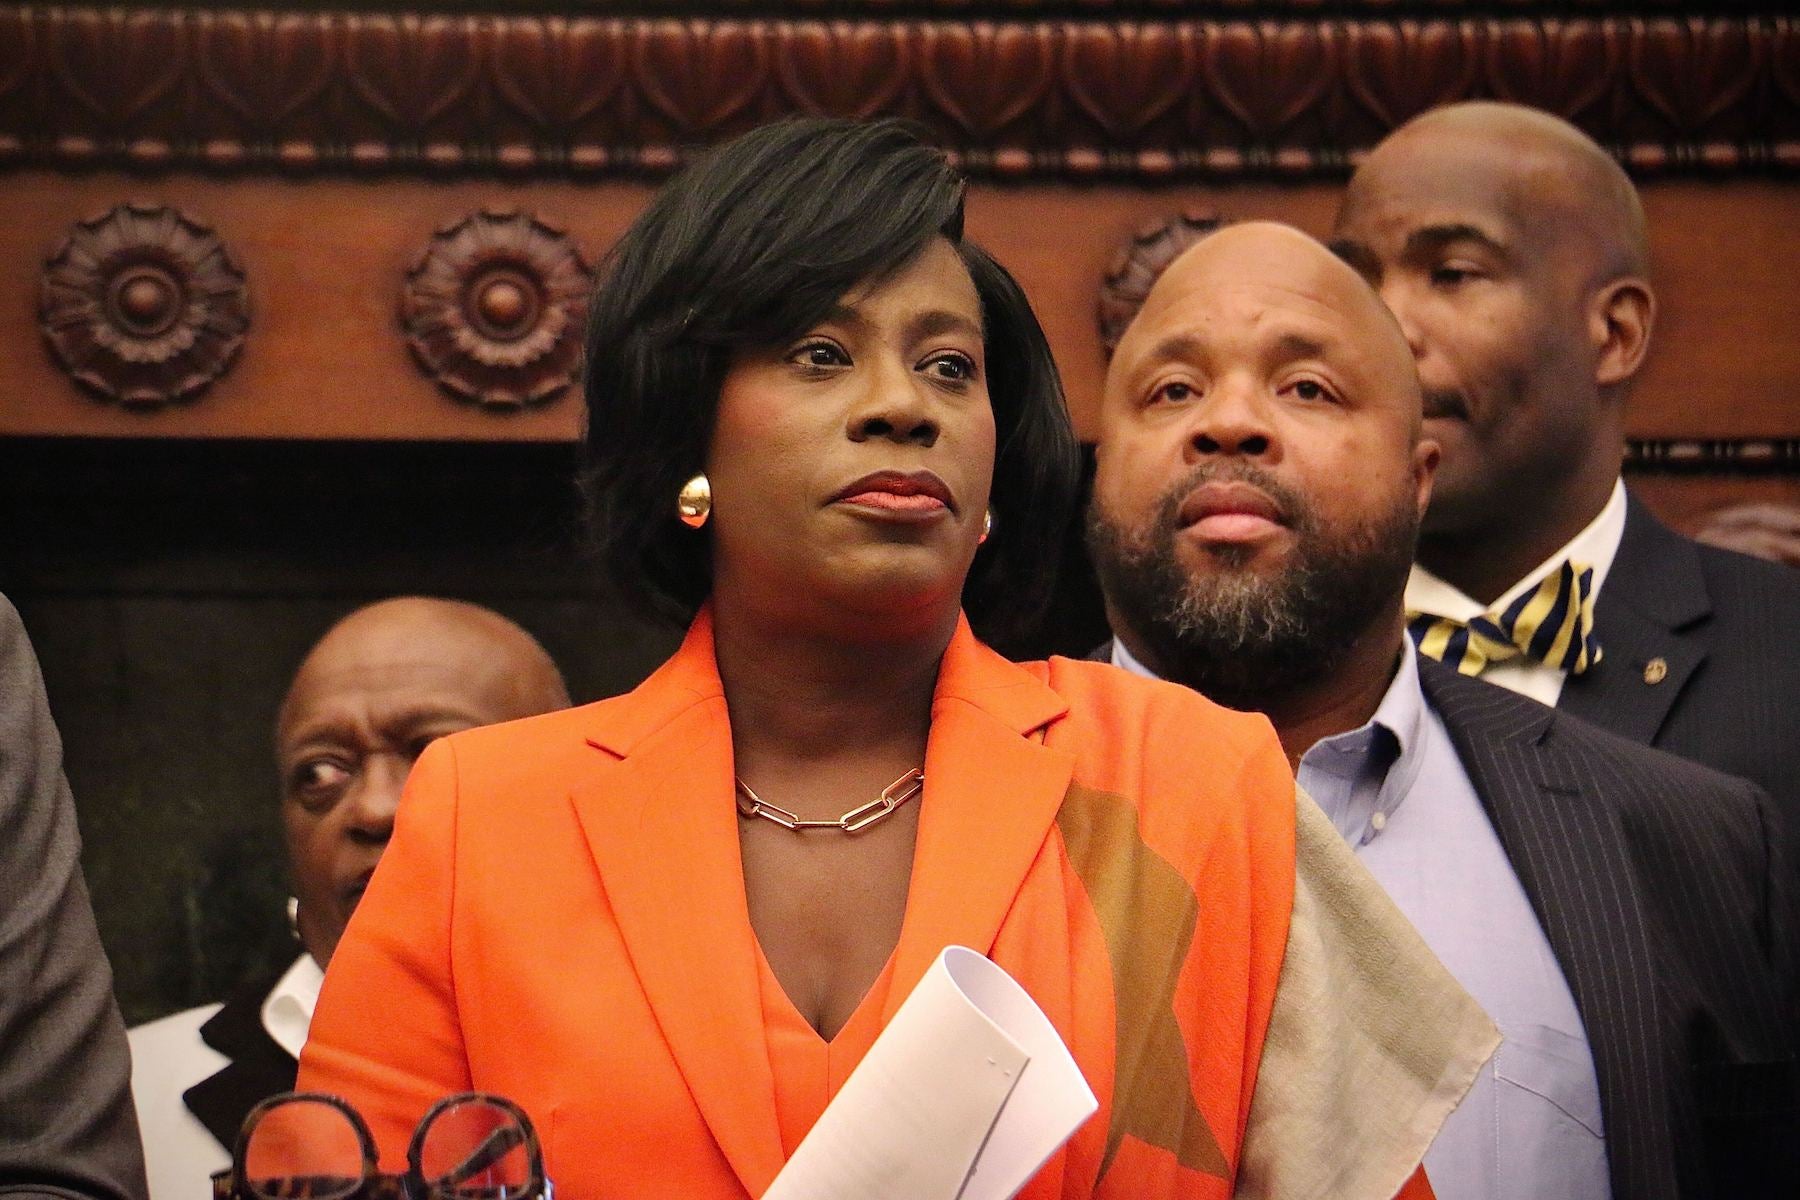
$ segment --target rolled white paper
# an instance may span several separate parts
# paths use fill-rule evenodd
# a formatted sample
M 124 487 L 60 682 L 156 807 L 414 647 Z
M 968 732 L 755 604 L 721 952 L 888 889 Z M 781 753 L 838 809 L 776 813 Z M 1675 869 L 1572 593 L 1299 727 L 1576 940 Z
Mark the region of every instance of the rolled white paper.
M 1020 985 L 991 961 L 968 948 L 951 946 L 940 954 L 763 1196 L 773 1200 L 1010 1200 L 1099 1106 L 1054 1027 Z

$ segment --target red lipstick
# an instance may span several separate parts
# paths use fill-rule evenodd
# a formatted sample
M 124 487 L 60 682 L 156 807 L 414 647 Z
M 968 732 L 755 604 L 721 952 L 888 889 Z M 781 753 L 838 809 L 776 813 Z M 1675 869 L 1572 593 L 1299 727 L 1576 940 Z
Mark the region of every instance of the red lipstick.
M 832 498 L 833 503 L 845 503 L 896 514 L 927 516 L 944 511 L 954 512 L 956 508 L 952 494 L 946 484 L 931 471 L 910 472 L 880 471 L 861 477 L 838 491 Z

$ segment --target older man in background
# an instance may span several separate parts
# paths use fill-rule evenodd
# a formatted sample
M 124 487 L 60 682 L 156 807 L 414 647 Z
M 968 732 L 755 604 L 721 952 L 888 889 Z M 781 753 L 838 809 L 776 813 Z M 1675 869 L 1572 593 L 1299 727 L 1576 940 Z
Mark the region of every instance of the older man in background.
M 128 1091 L 129 1066 L 124 1029 L 111 991 L 111 971 L 101 947 L 80 866 L 75 808 L 61 766 L 61 746 L 47 703 L 38 666 L 17 611 L 0 596 L 0 1196 L 138 1200 L 145 1194 L 144 1169 Z
M 1321 245 L 1285 226 L 1246 223 L 1212 234 L 1169 266 L 1121 341 L 1106 378 L 1089 537 L 1116 636 L 1106 655 L 1121 667 L 1187 684 L 1222 703 L 1268 715 L 1308 791 L 1449 969 L 1498 1023 L 1505 1040 L 1424 1158 L 1441 1200 L 1784 1196 L 1796 1193 L 1794 999 L 1796 926 L 1772 801 L 1752 785 L 1643 747 L 1415 655 L 1404 633 L 1402 599 L 1439 452 L 1421 433 L 1421 392 L 1405 337 L 1369 286 Z
M 439 599 L 399 598 L 361 608 L 338 622 L 306 656 L 279 711 L 276 734 L 282 817 L 295 893 L 289 916 L 303 951 L 277 980 L 253 980 L 228 1002 L 177 1013 L 131 1030 L 132 1088 L 144 1134 L 152 1200 L 186 1200 L 204 1194 L 208 1175 L 227 1166 L 237 1132 L 250 1107 L 271 1094 L 292 1089 L 324 971 L 390 836 L 400 795 L 411 764 L 430 741 L 447 733 L 565 708 L 570 702 L 558 670 L 541 646 L 516 624 L 483 607 Z
M 1392 134 L 1359 166 L 1338 213 L 1334 245 L 1377 289 L 1404 329 L 1424 387 L 1425 433 L 1442 447 L 1442 460 L 1407 594 L 1412 632 L 1425 654 L 1620 734 L 1757 782 L 1800 824 L 1800 726 L 1792 705 L 1800 690 L 1800 575 L 1781 567 L 1696 543 L 1661 526 L 1621 485 L 1625 400 L 1649 347 L 1657 306 L 1650 280 L 1644 215 L 1633 185 L 1615 161 L 1578 129 L 1551 115 L 1515 105 L 1470 102 L 1427 112 Z

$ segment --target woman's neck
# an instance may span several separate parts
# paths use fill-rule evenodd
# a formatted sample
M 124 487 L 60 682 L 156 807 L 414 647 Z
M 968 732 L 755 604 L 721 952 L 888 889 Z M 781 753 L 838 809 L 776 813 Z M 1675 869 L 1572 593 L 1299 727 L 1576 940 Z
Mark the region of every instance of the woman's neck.
M 839 631 L 801 630 L 789 623 L 764 619 L 735 605 L 714 603 L 715 655 L 730 714 L 734 745 L 740 760 L 776 757 L 792 762 L 833 758 L 853 749 L 868 755 L 899 754 L 909 761 L 922 760 L 939 665 L 956 626 L 956 611 L 914 630 L 888 638 L 847 638 Z

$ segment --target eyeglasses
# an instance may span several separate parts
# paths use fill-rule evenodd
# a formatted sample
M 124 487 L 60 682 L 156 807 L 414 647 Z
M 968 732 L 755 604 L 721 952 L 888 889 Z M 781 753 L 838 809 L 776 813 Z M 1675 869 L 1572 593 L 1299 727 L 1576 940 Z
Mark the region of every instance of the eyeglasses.
M 497 1096 L 471 1092 L 445 1097 L 424 1114 L 408 1145 L 408 1171 L 399 1175 L 380 1174 L 375 1143 L 364 1119 L 342 1098 L 318 1093 L 283 1093 L 261 1102 L 247 1115 L 236 1144 L 232 1168 L 212 1176 L 214 1200 L 554 1200 L 553 1187 L 544 1175 L 540 1146 L 529 1118 L 515 1103 Z

